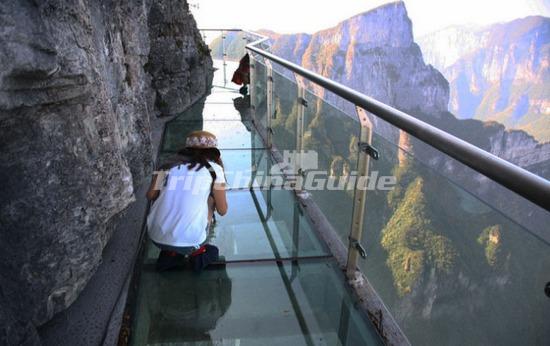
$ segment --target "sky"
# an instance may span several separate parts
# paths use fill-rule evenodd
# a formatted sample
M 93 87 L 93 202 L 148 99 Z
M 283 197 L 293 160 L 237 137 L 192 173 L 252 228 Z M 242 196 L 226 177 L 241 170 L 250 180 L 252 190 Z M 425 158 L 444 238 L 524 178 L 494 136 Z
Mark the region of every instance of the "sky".
M 200 28 L 239 28 L 253 30 L 268 29 L 281 33 L 294 33 L 301 32 L 312 33 L 322 29 L 329 28 L 350 17 L 378 6 L 393 1 L 383 0 L 228 0 L 187 0 L 193 5 L 191 9 Z M 550 16 L 550 0 L 410 0 L 404 0 L 413 25 L 415 38 L 451 25 L 484 25 L 511 20 L 531 15 L 537 15 Z

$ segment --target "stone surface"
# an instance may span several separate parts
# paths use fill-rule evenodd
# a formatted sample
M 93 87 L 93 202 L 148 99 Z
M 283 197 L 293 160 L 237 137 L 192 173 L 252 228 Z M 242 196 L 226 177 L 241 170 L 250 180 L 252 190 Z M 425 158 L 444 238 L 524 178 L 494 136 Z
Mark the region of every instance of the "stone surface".
M 210 74 L 204 72 L 212 69 L 211 60 L 202 59 L 203 55 L 208 54 L 208 47 L 203 41 L 196 27 L 195 21 L 190 13 L 181 16 L 182 0 L 167 0 L 166 1 L 152 2 L 148 23 L 151 48 L 147 69 L 153 77 L 153 85 L 156 92 L 156 105 L 163 114 L 170 115 L 180 113 L 188 106 L 190 102 L 200 97 L 211 82 Z M 154 52 L 164 52 L 163 56 Z
M 157 88 L 157 81 L 164 78 L 171 81 L 168 87 L 180 88 L 169 100 L 182 109 L 197 99 L 204 92 L 212 76 L 208 52 L 199 47 L 202 43 L 185 1 L 149 1 L 141 0 L 76 2 L 57 0 L 36 2 L 24 0 L 0 2 L 0 177 L 2 181 L 0 189 L 0 257 L 0 344 L 38 343 L 35 327 L 43 324 L 74 301 L 100 264 L 103 249 L 112 235 L 111 221 L 135 200 L 134 187 L 142 183 L 152 169 L 153 155 L 150 130 L 160 122 L 155 118 L 165 110 L 154 100 L 167 90 Z M 181 45 L 160 45 L 154 32 L 162 32 L 166 40 L 188 42 Z M 178 64 L 170 61 L 176 54 L 194 63 Z M 151 76 L 152 64 L 161 64 L 164 68 Z

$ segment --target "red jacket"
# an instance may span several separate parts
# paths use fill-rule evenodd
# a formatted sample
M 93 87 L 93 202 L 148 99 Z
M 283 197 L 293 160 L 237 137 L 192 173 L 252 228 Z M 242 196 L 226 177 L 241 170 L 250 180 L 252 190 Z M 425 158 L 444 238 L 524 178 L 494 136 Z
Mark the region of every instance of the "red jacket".
M 241 85 L 245 85 L 250 83 L 250 76 L 249 78 L 250 69 L 249 56 L 247 53 L 240 61 L 238 69 L 235 71 L 231 81 L 236 84 Z

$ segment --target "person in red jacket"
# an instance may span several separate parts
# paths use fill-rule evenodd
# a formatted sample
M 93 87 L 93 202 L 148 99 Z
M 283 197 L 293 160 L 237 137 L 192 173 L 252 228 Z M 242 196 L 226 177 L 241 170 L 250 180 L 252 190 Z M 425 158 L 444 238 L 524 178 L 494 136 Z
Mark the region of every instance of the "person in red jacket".
M 240 61 L 238 69 L 234 73 L 232 78 L 232 82 L 238 85 L 243 85 L 239 91 L 242 95 L 246 95 L 248 91 L 247 85 L 250 84 L 250 61 L 249 56 L 247 53 Z

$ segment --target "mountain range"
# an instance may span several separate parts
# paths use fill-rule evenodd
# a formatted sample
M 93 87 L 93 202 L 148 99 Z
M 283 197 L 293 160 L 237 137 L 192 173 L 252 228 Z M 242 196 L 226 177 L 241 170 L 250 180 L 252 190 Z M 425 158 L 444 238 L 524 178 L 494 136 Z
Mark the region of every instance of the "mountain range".
M 550 17 L 532 16 L 507 22 L 482 27 L 462 26 L 453 26 L 421 37 L 418 41 L 426 61 L 442 72 L 450 84 L 450 99 L 449 108 L 451 112 L 461 119 L 472 118 L 488 121 L 496 121 L 511 129 L 523 129 L 541 142 L 550 142 Z

